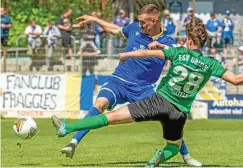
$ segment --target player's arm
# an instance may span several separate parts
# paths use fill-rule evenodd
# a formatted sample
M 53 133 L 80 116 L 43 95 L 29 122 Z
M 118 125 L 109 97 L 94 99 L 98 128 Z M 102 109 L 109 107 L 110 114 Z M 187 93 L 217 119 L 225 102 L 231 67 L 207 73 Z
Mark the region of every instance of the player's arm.
M 163 59 L 165 58 L 164 52 L 161 50 L 138 50 L 134 51 L 125 53 L 120 53 L 119 56 L 120 61 L 124 63 L 127 58 L 140 58 L 151 57 L 155 57 Z
M 175 31 L 174 36 L 177 36 L 179 30 L 179 26 L 176 20 L 174 19 L 172 20 L 175 26 Z
M 10 23 L 8 24 L 2 24 L 1 28 L 4 29 L 8 29 L 12 27 L 12 24 Z
M 120 27 L 112 23 L 110 23 L 95 17 L 86 15 L 84 15 L 76 19 L 81 21 L 80 22 L 80 23 L 74 25 L 74 27 L 84 27 L 89 23 L 93 22 L 101 26 L 104 31 L 105 31 L 116 36 L 124 37 L 123 36 L 122 31 L 122 27 Z
M 236 75 L 230 71 L 228 70 L 226 70 L 224 74 L 223 74 L 221 78 L 226 81 L 232 84 L 237 86 L 238 85 L 243 84 L 243 74 Z

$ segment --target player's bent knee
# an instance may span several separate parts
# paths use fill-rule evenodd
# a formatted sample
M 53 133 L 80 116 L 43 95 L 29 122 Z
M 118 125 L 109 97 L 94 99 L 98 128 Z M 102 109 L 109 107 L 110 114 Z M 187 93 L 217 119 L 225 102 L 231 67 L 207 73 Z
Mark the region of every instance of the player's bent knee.
M 182 138 L 180 139 L 175 141 L 167 140 L 166 141 L 167 144 L 175 145 L 179 147 L 180 149 L 182 142 Z
M 95 107 L 102 113 L 106 110 L 109 104 L 109 101 L 105 98 L 97 98 L 94 104 L 94 108 Z

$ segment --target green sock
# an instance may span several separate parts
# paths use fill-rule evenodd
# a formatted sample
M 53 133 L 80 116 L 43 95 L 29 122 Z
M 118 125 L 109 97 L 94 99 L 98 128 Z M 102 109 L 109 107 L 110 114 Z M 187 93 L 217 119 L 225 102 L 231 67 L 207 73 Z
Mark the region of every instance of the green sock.
M 163 149 L 164 155 L 164 157 L 163 157 L 161 162 L 165 162 L 171 158 L 178 154 L 179 150 L 178 146 L 174 145 L 165 145 L 167 146 Z
M 108 125 L 108 120 L 106 116 L 107 115 L 101 114 L 96 116 L 83 119 L 80 120 L 71 124 L 67 124 L 65 127 L 65 128 L 68 133 L 81 130 L 86 129 L 95 129 L 103 127 Z

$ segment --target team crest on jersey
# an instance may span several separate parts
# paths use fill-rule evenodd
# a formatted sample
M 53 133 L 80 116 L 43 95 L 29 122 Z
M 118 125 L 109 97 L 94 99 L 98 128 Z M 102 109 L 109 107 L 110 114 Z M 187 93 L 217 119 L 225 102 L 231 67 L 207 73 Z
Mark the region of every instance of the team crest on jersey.
M 21 131 L 21 130 L 23 126 L 25 120 L 26 122 L 26 119 L 24 118 L 20 118 L 16 120 L 15 124 L 18 132 Z
M 137 36 L 139 34 L 138 30 L 135 35 Z

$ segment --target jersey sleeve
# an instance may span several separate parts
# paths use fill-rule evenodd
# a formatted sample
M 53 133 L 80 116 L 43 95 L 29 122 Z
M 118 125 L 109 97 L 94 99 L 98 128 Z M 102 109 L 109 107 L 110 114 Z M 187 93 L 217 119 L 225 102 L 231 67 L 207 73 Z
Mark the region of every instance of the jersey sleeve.
M 165 56 L 165 58 L 172 61 L 175 55 L 176 56 L 178 53 L 178 48 L 176 47 L 171 47 L 173 48 L 164 49 L 162 50 Z
M 174 39 L 170 37 L 165 41 L 167 42 L 162 43 L 170 47 L 176 47 L 176 43 L 175 39 Z
M 30 33 L 31 31 L 30 32 L 30 27 L 28 26 L 27 28 L 26 26 L 25 33 Z
M 128 39 L 129 37 L 129 31 L 130 33 L 133 28 L 133 24 L 135 24 L 133 23 L 131 24 L 130 24 L 126 26 L 122 27 L 122 33 L 124 38 Z
M 219 61 L 215 60 L 214 59 L 213 64 L 211 67 L 212 67 L 212 76 L 219 77 L 220 78 L 224 73 L 227 69 L 223 67 L 223 66 Z

